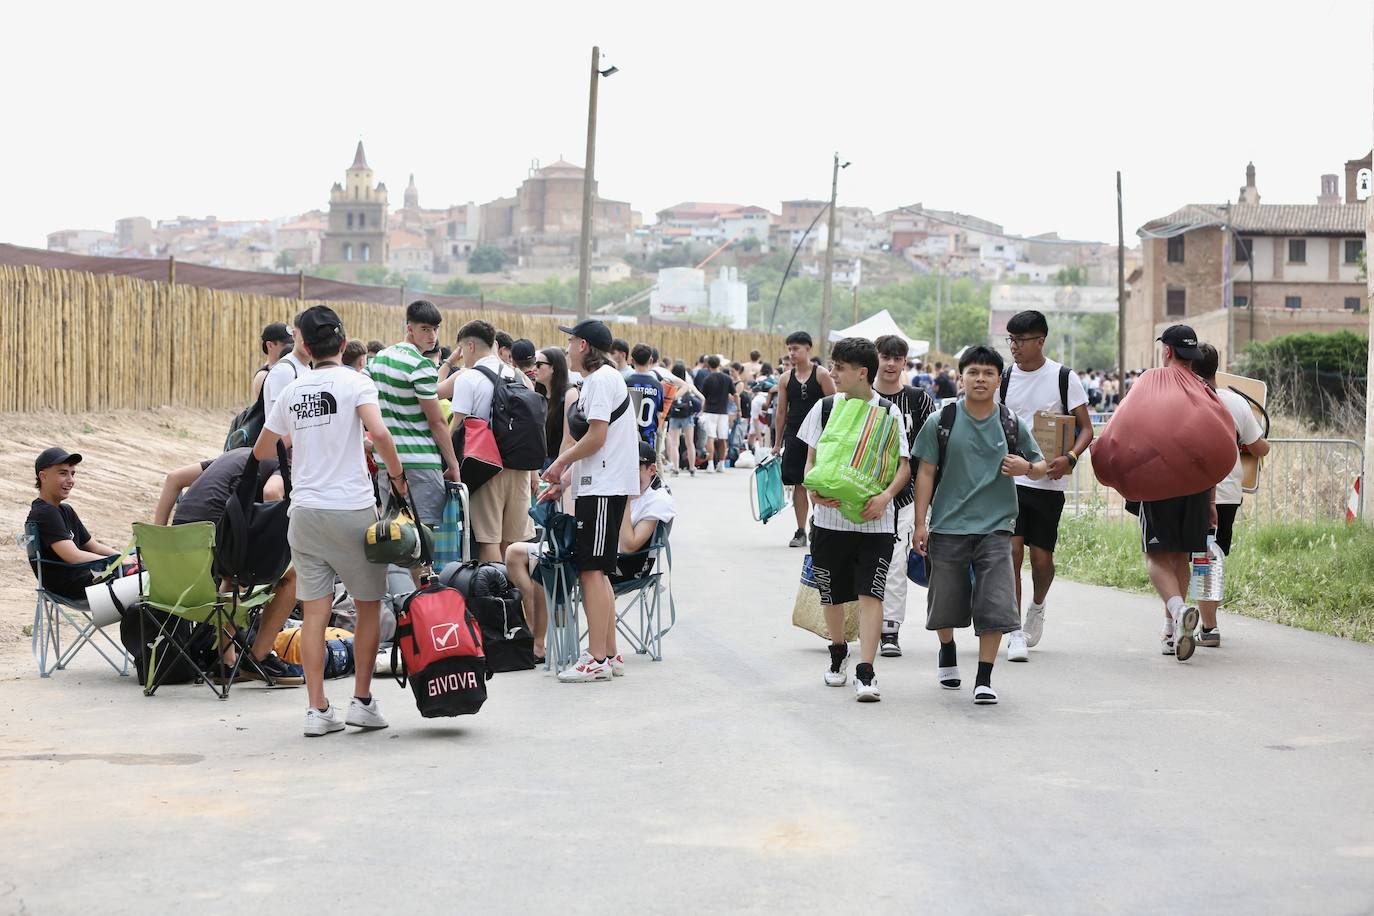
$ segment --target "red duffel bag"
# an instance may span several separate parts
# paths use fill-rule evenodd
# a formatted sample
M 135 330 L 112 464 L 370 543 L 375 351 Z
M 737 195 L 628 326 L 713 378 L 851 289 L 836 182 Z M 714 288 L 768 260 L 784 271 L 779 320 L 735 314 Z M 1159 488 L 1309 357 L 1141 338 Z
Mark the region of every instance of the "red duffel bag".
M 1227 476 L 1237 460 L 1236 433 L 1233 418 L 1212 389 L 1188 368 L 1173 366 L 1149 370 L 1137 379 L 1103 431 L 1091 444 L 1091 462 L 1100 483 L 1116 490 L 1129 501 L 1152 501 L 1195 494 L 1213 487 Z

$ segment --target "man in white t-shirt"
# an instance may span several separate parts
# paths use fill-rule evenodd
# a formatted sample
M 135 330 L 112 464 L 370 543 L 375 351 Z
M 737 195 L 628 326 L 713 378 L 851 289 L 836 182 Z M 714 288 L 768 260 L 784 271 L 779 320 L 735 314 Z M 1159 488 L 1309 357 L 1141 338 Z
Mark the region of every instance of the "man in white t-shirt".
M 302 359 L 301 355 L 294 348 L 282 354 L 270 368 L 264 381 L 262 390 L 263 398 L 264 416 L 270 415 L 277 400 L 284 389 L 309 369 L 308 359 Z
M 1015 478 L 1019 512 L 1012 540 L 1012 548 L 1018 617 L 1021 613 L 1021 572 L 1026 545 L 1030 547 L 1033 594 L 1025 613 L 1023 629 L 1009 634 L 1007 646 L 1008 661 L 1028 661 L 1028 647 L 1035 647 L 1042 637 L 1047 595 L 1055 574 L 1054 553 L 1068 483 L 1074 466 L 1093 438 L 1086 393 L 1072 370 L 1044 356 L 1044 346 L 1048 333 L 1047 319 L 1037 310 L 1018 312 L 1007 324 L 1008 338 L 1014 364 L 1004 371 L 998 397 L 1031 429 L 1037 410 L 1076 417 L 1077 436 L 1069 454 L 1050 461 L 1047 474 L 1041 479 Z
M 1212 345 L 1204 343 L 1198 346 L 1204 355 L 1193 363 L 1193 370 L 1215 390 L 1218 397 L 1227 408 L 1235 423 L 1239 450 L 1236 463 L 1227 477 L 1216 485 L 1215 494 L 1217 521 L 1215 539 L 1223 554 L 1229 556 L 1233 540 L 1234 522 L 1243 499 L 1243 468 L 1241 453 L 1263 458 L 1271 450 L 1249 401 L 1229 388 L 1216 388 L 1216 375 L 1219 365 L 1219 353 Z M 1207 647 L 1220 647 L 1220 637 L 1217 616 L 1219 602 L 1199 600 L 1200 628 L 1197 645 Z
M 341 366 L 340 355 L 346 341 L 341 319 L 327 306 L 313 306 L 296 317 L 297 347 L 314 367 L 282 390 L 255 445 L 254 454 L 260 461 L 275 457 L 278 440 L 288 438 L 292 447 L 292 487 L 288 536 L 303 614 L 300 647 L 310 705 L 306 714 L 304 735 L 317 736 L 343 730 L 346 724 L 365 729 L 380 729 L 388 726 L 371 694 L 370 685 L 379 638 L 379 606 L 386 589 L 386 567 L 369 562 L 363 549 L 365 529 L 377 520 L 372 483 L 368 476 L 362 434 L 366 428 L 394 486 L 404 495 L 407 486 L 399 457 L 381 414 L 376 387 L 369 377 Z M 344 718 L 325 696 L 323 683 L 325 628 L 330 615 L 336 575 L 342 579 L 358 610 L 353 648 L 360 663 L 356 666 L 354 697 Z
M 478 543 L 479 559 L 485 562 L 501 562 L 506 550 L 511 544 L 527 540 L 533 536 L 533 524 L 528 514 L 532 471 L 504 468 L 473 493 L 471 506 L 473 539 Z M 456 430 L 470 416 L 490 423 L 495 384 L 481 369 L 485 369 L 503 379 L 518 378 L 528 386 L 529 379 L 505 363 L 496 351 L 498 332 L 489 322 L 479 319 L 466 323 L 458 333 L 458 349 L 467 368 L 439 383 L 439 396 L 452 398 L 452 424 Z
M 638 493 L 638 430 L 625 380 L 608 355 L 614 339 L 605 323 L 589 318 L 570 328 L 559 328 L 570 335 L 567 351 L 569 367 L 584 375 L 575 418 L 571 410 L 567 422 L 574 441 L 544 472 L 543 479 L 550 484 L 540 499 L 557 499 L 567 485 L 573 490 L 577 530 L 576 554 L 588 628 L 588 646 L 575 665 L 558 674 L 561 682 L 607 681 L 617 674 L 614 597 L 609 576 L 617 568 L 617 538 L 628 497 Z

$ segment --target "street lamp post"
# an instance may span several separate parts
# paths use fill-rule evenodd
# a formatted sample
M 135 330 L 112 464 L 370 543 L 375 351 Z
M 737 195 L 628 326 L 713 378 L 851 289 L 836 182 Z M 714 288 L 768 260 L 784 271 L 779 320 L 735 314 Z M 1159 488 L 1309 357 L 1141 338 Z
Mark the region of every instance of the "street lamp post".
M 832 299 L 834 244 L 836 225 L 836 208 L 838 171 L 851 165 L 848 161 L 841 163 L 837 152 L 833 156 L 832 177 L 832 191 L 828 209 L 828 224 L 827 243 L 824 261 L 823 294 L 820 335 L 820 356 L 823 361 L 828 358 L 830 348 L 829 335 L 832 316 Z
M 593 199 L 598 79 L 618 72 L 618 68 L 614 66 L 601 70 L 599 46 L 595 45 L 592 49 L 590 76 L 586 149 L 579 251 L 579 279 L 577 313 L 579 321 L 588 317 L 589 307 L 590 257 L 592 234 Z

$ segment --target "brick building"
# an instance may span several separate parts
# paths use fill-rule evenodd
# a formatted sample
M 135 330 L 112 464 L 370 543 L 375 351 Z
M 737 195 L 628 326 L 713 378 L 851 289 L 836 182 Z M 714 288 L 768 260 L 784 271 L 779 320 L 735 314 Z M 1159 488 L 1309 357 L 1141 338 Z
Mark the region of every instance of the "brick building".
M 1320 193 L 1315 204 L 1261 204 L 1252 163 L 1236 204 L 1192 204 L 1147 223 L 1137 231 L 1142 240 L 1142 266 L 1132 273 L 1126 312 L 1126 362 L 1128 369 L 1155 365 L 1158 333 L 1172 323 L 1187 322 L 1222 352 L 1223 362 L 1229 362 L 1232 337 L 1237 353 L 1247 342 L 1300 331 L 1362 330 L 1365 324 L 1365 281 L 1360 278 L 1358 261 L 1364 249 L 1365 204 L 1340 195 L 1337 175 L 1321 175 Z M 1359 159 L 1347 164 L 1348 182 L 1361 165 Z
M 331 190 L 327 229 L 322 240 L 321 263 L 340 265 L 342 279 L 354 280 L 359 266 L 385 266 L 389 261 L 388 240 L 387 190 L 384 183 L 373 184 L 373 172 L 366 161 L 362 141 L 358 142 L 353 164 L 346 170 L 345 183 L 334 183 Z
M 580 238 L 584 169 L 561 159 L 550 165 L 533 169 L 513 197 L 501 198 L 482 205 L 480 212 L 480 235 L 482 244 L 499 246 L 515 254 L 521 267 L 559 267 L 576 260 L 578 242 Z M 624 250 L 629 234 L 638 226 L 639 218 L 628 202 L 600 198 L 594 181 L 592 222 L 593 250 L 599 253 L 611 253 Z

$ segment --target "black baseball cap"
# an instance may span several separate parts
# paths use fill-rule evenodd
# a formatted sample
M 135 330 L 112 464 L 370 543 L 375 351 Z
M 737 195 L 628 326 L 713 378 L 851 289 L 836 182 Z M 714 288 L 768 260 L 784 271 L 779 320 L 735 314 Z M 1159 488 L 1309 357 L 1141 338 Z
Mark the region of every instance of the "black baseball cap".
M 654 464 L 657 462 L 657 455 L 654 447 L 642 440 L 638 443 L 639 453 L 639 462 L 641 465 Z
M 286 343 L 294 341 L 292 335 L 286 324 L 279 322 L 267 324 L 261 332 L 262 352 L 267 353 L 266 345 L 270 342 L 281 342 Z
M 297 325 L 305 342 L 308 347 L 318 344 L 332 342 L 336 335 L 341 338 L 345 335 L 340 317 L 332 309 L 323 305 L 317 305 L 304 310 L 297 319 Z
M 1179 324 L 1167 328 L 1157 340 L 1169 346 L 1179 358 L 1190 360 L 1202 359 L 1203 353 L 1199 347 L 1196 333 L 1190 326 Z
M 609 328 L 604 322 L 594 319 L 585 319 L 573 327 L 559 326 L 560 330 L 570 335 L 584 340 L 593 347 L 603 352 L 609 352 L 613 344 L 613 336 Z
M 535 359 L 536 354 L 536 349 L 532 341 L 523 338 L 513 341 L 511 348 L 511 359 L 517 363 Z
M 79 464 L 82 460 L 82 455 L 71 453 L 60 447 L 50 447 L 41 452 L 36 458 L 34 464 L 35 472 L 54 466 L 66 464 Z

